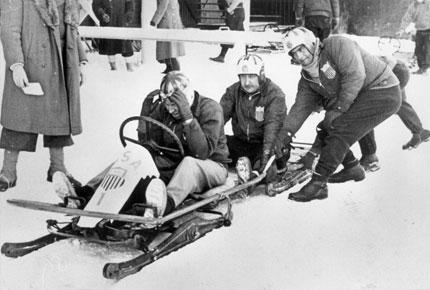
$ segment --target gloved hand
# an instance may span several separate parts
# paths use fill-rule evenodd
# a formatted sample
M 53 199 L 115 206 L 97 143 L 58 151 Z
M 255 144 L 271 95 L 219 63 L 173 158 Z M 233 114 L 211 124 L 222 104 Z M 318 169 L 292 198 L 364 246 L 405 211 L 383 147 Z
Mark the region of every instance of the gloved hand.
M 185 94 L 180 90 L 178 89 L 177 88 L 169 98 L 173 103 L 175 103 L 178 108 L 179 114 L 181 115 L 182 121 L 183 122 L 193 119 L 193 117 L 190 106 Z
M 300 158 L 298 162 L 299 164 L 303 165 L 303 168 L 312 170 L 313 169 L 313 165 L 315 158 L 319 155 L 317 154 L 311 150 L 309 150 L 305 155 Z
M 335 30 L 338 26 L 340 22 L 340 18 L 339 17 L 335 17 L 334 19 L 333 17 L 331 24 L 332 30 Z
M 295 26 L 300 27 L 298 26 L 303 26 L 304 24 L 304 19 L 302 18 L 297 18 L 295 22 Z
M 331 111 L 326 111 L 324 120 L 323 121 L 323 129 L 327 130 L 331 125 L 333 121 L 341 115 L 344 114 L 340 111 L 336 110 L 329 110 Z
M 11 68 L 12 70 L 12 74 L 13 80 L 16 86 L 22 88 L 28 85 L 29 81 L 28 80 L 27 75 L 23 67 L 23 65 L 15 65 Z
M 150 26 L 151 26 L 155 27 L 156 25 L 154 21 L 152 21 L 150 22 Z
M 102 16 L 102 21 L 106 23 L 109 23 L 110 21 L 110 16 L 108 14 L 104 13 Z
M 275 156 L 276 154 L 276 159 L 282 158 L 285 155 L 290 151 L 290 144 L 292 140 L 292 139 L 288 134 L 282 141 L 281 138 L 277 138 L 275 141 L 274 150 Z
M 270 156 L 270 152 L 269 150 L 265 150 L 262 155 L 261 159 L 260 160 L 260 166 L 258 172 L 261 174 L 263 171 L 267 163 L 270 158 L 271 154 Z

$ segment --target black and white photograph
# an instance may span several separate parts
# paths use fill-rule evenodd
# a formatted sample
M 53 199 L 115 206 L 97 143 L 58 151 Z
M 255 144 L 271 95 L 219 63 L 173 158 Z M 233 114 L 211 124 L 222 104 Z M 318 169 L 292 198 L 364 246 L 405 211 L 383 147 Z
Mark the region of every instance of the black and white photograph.
M 430 289 L 430 179 L 430 23 L 430 0 L 0 0 L 0 290 L 181 289 L 271 290 L 292 289 L 410 290 Z

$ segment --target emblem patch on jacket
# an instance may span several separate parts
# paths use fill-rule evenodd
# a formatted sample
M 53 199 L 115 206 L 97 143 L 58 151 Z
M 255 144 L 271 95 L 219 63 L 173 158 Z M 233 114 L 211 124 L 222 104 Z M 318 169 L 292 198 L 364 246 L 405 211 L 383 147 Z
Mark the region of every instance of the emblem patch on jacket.
M 336 75 L 336 71 L 334 69 L 329 63 L 330 62 L 326 62 L 321 68 L 321 70 L 328 79 L 334 79 Z
M 262 106 L 257 106 L 255 110 L 255 119 L 260 122 L 264 120 L 264 107 Z

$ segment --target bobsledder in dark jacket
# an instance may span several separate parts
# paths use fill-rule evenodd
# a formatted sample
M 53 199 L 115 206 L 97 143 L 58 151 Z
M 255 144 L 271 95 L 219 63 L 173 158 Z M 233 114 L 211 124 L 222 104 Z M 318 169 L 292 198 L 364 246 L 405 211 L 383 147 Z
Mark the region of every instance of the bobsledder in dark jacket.
M 141 116 L 147 116 L 163 123 L 173 131 L 181 141 L 182 145 L 184 146 L 185 156 L 191 156 L 200 159 L 209 159 L 224 164 L 229 163 L 227 143 L 224 131 L 223 126 L 219 127 L 220 121 L 220 107 L 214 100 L 201 96 L 198 92 L 194 92 L 194 101 L 191 107 L 191 111 L 195 119 L 190 125 L 185 126 L 179 121 L 174 119 L 164 106 L 163 101 L 160 96 L 160 90 L 155 90 L 146 97 L 142 105 Z M 161 128 L 153 126 L 147 123 L 140 122 L 138 129 L 138 133 L 139 141 L 143 143 L 147 141 L 152 140 L 165 147 L 176 147 L 175 142 L 172 137 L 164 132 Z M 152 152 L 156 159 L 160 161 L 158 168 L 161 174 L 161 179 L 168 181 L 172 176 L 174 170 L 182 158 L 179 154 L 165 153 L 161 156 L 156 152 Z
M 253 167 L 261 172 L 270 156 L 274 154 L 276 137 L 283 123 L 287 110 L 285 100 L 285 96 L 282 89 L 264 75 L 264 63 L 260 57 L 252 54 L 248 54 L 239 59 L 237 67 L 237 73 L 239 77 L 239 81 L 228 87 L 225 92 L 220 101 L 224 114 L 224 120 L 226 123 L 231 120 L 233 132 L 233 136 L 227 136 L 229 151 L 234 164 L 241 157 L 245 156 L 249 158 Z M 279 167 L 284 166 L 277 162 Z
M 327 197 L 327 182 L 335 182 L 351 172 L 358 173 L 350 178 L 358 181 L 365 178 L 363 170 L 349 148 L 353 144 L 367 134 L 371 133 L 373 128 L 393 114 L 400 108 L 401 96 L 398 80 L 389 67 L 377 57 L 365 51 L 353 40 L 340 36 L 332 36 L 324 40 L 322 46 L 312 32 L 302 27 L 289 31 L 285 38 L 285 46 L 294 60 L 301 65 L 303 69 L 295 102 L 285 120 L 280 136 L 284 143 L 291 143 L 291 138 L 299 129 L 310 114 L 322 105 L 326 111 L 325 117 L 320 126 L 324 134 L 319 134 L 322 143 L 321 154 L 311 181 L 298 192 L 290 194 L 290 199 L 298 201 L 309 201 L 315 199 L 323 199 Z M 343 165 L 343 171 L 333 175 L 339 164 Z
M 144 100 L 141 112 L 143 116 L 149 117 L 168 127 L 178 138 L 184 150 L 184 156 L 173 154 L 164 150 L 159 151 L 159 147 L 151 146 L 150 142 L 156 142 L 160 147 L 177 148 L 174 138 L 163 129 L 141 122 L 138 127 L 138 139 L 147 150 L 141 147 L 135 149 L 126 147 L 126 152 L 100 174 L 89 181 L 86 185 L 74 193 L 68 183 L 61 187 L 71 190 L 69 192 L 56 192 L 60 197 L 80 195 L 88 201 L 92 194 L 98 195 L 97 189 L 105 183 L 111 184 L 104 178 L 126 180 L 126 174 L 138 176 L 136 187 L 131 189 L 135 202 L 144 203 L 152 207 L 144 212 L 145 217 L 158 217 L 170 212 L 185 200 L 190 193 L 202 193 L 207 190 L 225 183 L 227 176 L 228 151 L 224 129 L 224 123 L 222 109 L 218 103 L 208 98 L 202 97 L 191 87 L 189 79 L 182 73 L 178 71 L 173 71 L 166 74 L 161 81 L 160 89 L 149 94 Z M 93 197 L 85 208 L 92 204 L 96 207 Z M 66 183 L 68 179 L 60 178 Z

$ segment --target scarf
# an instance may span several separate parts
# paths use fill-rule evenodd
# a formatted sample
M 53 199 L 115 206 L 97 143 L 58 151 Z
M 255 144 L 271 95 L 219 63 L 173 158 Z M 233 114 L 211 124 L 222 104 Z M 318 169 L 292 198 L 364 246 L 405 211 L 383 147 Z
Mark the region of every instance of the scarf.
M 47 26 L 54 29 L 59 25 L 60 21 L 59 17 L 59 13 L 56 0 L 33 0 L 37 10 L 40 16 Z M 75 0 L 65 0 L 64 9 L 64 23 L 72 26 L 75 28 L 77 28 L 79 24 L 79 3 Z

